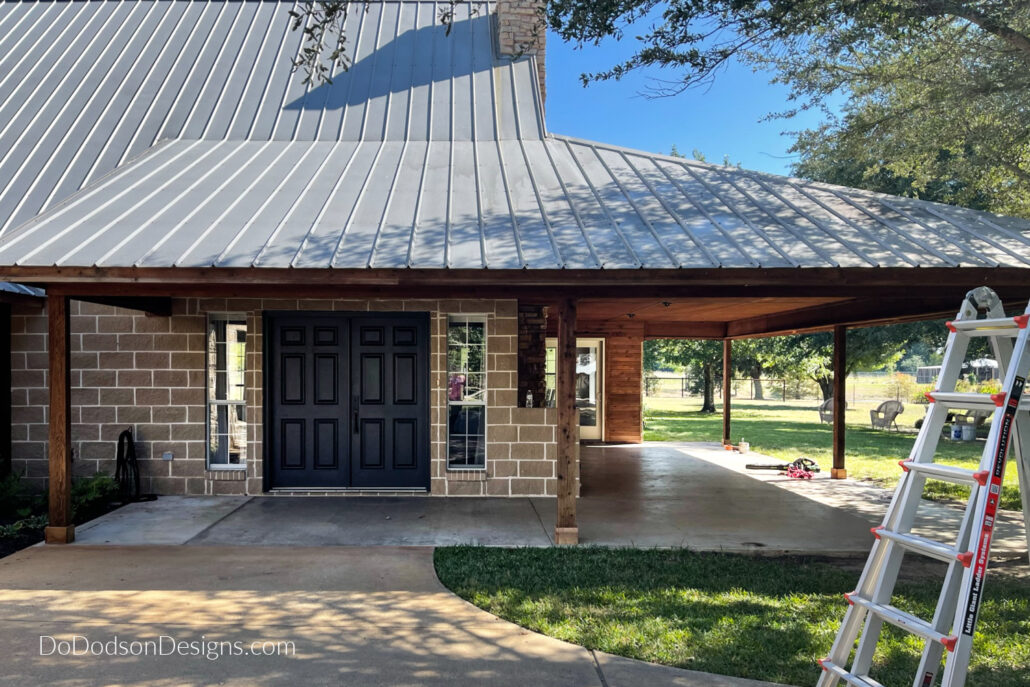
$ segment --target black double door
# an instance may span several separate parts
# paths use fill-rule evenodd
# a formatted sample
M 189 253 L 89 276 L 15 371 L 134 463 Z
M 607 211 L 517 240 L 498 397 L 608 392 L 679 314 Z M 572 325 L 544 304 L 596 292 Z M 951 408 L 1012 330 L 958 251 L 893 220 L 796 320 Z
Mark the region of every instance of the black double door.
M 363 313 L 267 313 L 265 322 L 266 354 L 266 478 L 271 488 L 429 488 L 429 321 L 425 313 L 367 314 Z

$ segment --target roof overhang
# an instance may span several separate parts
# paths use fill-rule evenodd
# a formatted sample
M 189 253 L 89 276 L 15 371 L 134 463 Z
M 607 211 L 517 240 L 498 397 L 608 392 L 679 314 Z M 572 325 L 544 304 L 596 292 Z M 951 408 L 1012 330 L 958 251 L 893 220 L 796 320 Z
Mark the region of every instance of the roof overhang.
M 583 334 L 632 335 L 647 338 L 740 338 L 822 330 L 840 324 L 858 326 L 951 316 L 968 290 L 985 284 L 994 288 L 1010 306 L 1021 306 L 1030 298 L 1030 273 L 1020 268 L 880 268 L 663 270 L 353 270 L 333 269 L 0 267 L 0 277 L 45 286 L 50 294 L 88 299 L 128 297 L 141 298 L 193 297 L 303 299 L 352 298 L 390 299 L 511 298 L 549 306 L 566 297 L 580 301 L 579 331 Z

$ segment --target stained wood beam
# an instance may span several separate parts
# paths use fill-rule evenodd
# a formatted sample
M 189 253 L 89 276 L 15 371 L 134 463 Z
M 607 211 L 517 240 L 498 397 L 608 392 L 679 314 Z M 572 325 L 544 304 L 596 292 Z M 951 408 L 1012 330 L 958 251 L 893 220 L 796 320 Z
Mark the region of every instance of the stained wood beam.
M 727 268 L 607 270 L 583 269 L 374 269 L 179 267 L 70 267 L 17 265 L 0 267 L 0 279 L 25 283 L 91 282 L 208 284 L 349 285 L 409 286 L 502 284 L 508 286 L 578 286 L 588 290 L 604 285 L 625 289 L 643 286 L 733 288 L 780 287 L 795 295 L 812 294 L 814 289 L 824 296 L 836 291 L 851 289 L 859 293 L 871 288 L 896 289 L 899 284 L 909 284 L 913 290 L 928 294 L 944 289 L 962 290 L 987 285 L 997 289 L 1009 286 L 1027 291 L 1027 269 L 1012 267 L 985 268 L 957 267 L 912 268 L 908 267 L 846 268 Z
M 937 297 L 931 298 L 903 298 L 905 299 L 869 298 L 817 306 L 743 320 L 728 322 L 726 336 L 730 338 L 743 338 L 825 331 L 837 325 L 856 326 L 865 326 L 931 319 L 953 316 L 961 299 Z
M 48 452 L 49 474 L 49 524 L 45 529 L 45 541 L 49 544 L 60 544 L 73 542 L 75 529 L 71 517 L 71 500 L 70 385 L 70 334 L 69 299 L 64 296 L 47 295 L 49 375 L 49 431 Z
M 597 337 L 620 336 L 630 336 L 648 339 L 723 339 L 726 333 L 726 324 L 721 322 L 670 321 L 666 322 L 641 321 L 627 320 L 578 320 L 576 329 L 579 336 Z M 549 321 L 548 336 L 555 336 L 557 331 L 557 323 Z
M 723 343 L 723 444 L 727 445 L 732 443 L 731 436 L 731 395 L 732 389 L 731 385 L 732 355 L 732 340 L 724 338 Z
M 833 463 L 831 471 L 831 479 L 843 479 L 847 477 L 845 460 L 846 410 L 846 326 L 836 326 L 833 330 L 834 339 L 833 358 Z
M 562 299 L 558 305 L 558 331 L 556 357 L 557 455 L 557 517 L 554 541 L 556 545 L 578 545 L 578 529 L 576 515 L 576 466 L 579 452 L 578 439 L 578 414 L 575 404 L 575 393 L 577 346 L 576 321 L 577 313 L 576 302 L 572 299 Z

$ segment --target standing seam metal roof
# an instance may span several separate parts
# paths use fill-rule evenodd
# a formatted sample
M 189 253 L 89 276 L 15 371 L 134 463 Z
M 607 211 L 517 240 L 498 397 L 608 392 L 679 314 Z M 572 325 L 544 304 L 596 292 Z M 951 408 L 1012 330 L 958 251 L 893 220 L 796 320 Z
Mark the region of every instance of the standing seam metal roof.
M 98 0 L 69 3 L 57 17 L 47 3 L 5 3 L 0 18 L 0 75 L 0 117 L 0 143 L 11 143 L 0 164 L 0 222 L 22 225 L 0 236 L 0 264 L 47 266 L 603 269 L 745 267 L 1026 267 L 1030 262 L 1030 223 L 970 210 L 712 165 L 546 134 L 532 57 L 513 61 L 494 58 L 489 4 L 463 4 L 449 38 L 437 23 L 435 2 L 378 2 L 348 19 L 355 64 L 327 85 L 307 89 L 289 68 L 301 40 L 288 26 L 290 3 L 172 0 Z M 52 89 L 40 88 L 35 69 L 51 75 Z M 28 46 L 50 46 L 42 56 Z

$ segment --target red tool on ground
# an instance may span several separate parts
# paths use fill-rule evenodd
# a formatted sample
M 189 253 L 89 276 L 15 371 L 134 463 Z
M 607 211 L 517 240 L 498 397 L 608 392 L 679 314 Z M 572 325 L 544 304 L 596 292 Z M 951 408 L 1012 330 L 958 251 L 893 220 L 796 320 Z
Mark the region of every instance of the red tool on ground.
M 814 473 L 820 472 L 820 467 L 814 460 L 804 457 L 800 457 L 791 463 L 779 464 L 747 464 L 745 467 L 750 470 L 776 470 L 785 473 L 788 477 L 796 479 L 812 479 Z

